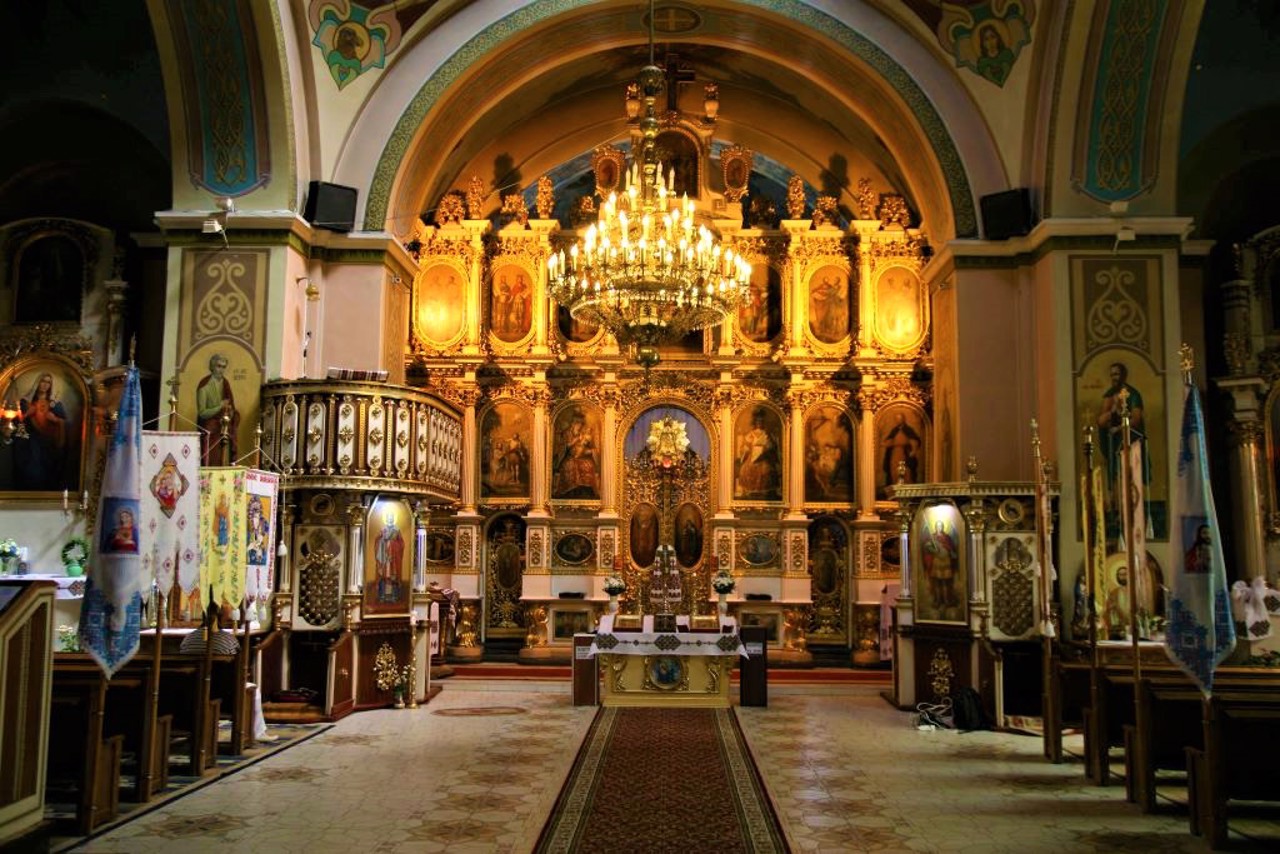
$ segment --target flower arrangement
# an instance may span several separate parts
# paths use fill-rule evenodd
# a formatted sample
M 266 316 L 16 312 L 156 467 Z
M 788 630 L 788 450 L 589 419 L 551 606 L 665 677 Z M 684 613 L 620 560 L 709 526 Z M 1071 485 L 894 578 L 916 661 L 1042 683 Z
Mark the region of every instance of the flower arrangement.
M 14 559 L 20 557 L 20 550 L 16 541 L 12 538 L 8 538 L 0 542 L 0 559 Z
M 711 582 L 712 586 L 716 593 L 721 594 L 728 594 L 733 592 L 736 586 L 736 582 L 732 575 L 727 571 L 721 570 L 712 578 Z
M 81 650 L 78 633 L 78 627 L 73 625 L 59 625 L 57 628 L 57 650 L 64 652 L 80 652 Z
M 626 584 L 619 576 L 611 575 L 604 578 L 603 588 L 606 594 L 610 596 L 618 596 L 626 591 Z
M 403 696 L 408 690 L 414 675 L 414 666 L 412 661 L 402 667 L 398 665 L 397 659 L 394 651 L 389 643 L 384 642 L 379 649 L 375 657 L 374 668 L 375 681 L 378 689 L 382 691 L 392 690 L 396 696 L 397 708 L 403 704 Z
M 61 558 L 64 569 L 69 576 L 80 575 L 90 554 L 90 543 L 83 537 L 72 537 L 64 546 L 61 552 Z

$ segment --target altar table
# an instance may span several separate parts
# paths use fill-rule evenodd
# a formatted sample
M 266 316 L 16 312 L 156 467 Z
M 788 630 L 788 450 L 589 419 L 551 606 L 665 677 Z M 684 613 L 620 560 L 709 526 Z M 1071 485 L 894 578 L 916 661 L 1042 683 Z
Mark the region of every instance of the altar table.
M 589 653 L 599 660 L 603 683 L 602 704 L 607 707 L 636 706 L 664 706 L 710 708 L 730 707 L 729 690 L 730 675 L 737 658 L 747 656 L 734 622 L 726 621 L 721 633 L 699 632 L 615 631 L 611 615 L 602 619 Z

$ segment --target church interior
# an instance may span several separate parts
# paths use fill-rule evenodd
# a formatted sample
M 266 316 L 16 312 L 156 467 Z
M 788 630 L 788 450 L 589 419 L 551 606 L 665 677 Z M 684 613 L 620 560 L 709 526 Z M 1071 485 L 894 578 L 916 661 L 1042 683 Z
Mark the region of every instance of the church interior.
M 0 193 L 0 767 L 0 841 L 31 850 L 147 851 L 222 846 L 423 851 L 666 850 L 702 843 L 727 850 L 1265 850 L 1280 843 L 1280 677 L 1280 226 L 1265 200 L 1280 187 L 1280 13 L 1267 0 L 749 0 L 49 0 L 0 10 L 14 41 L 0 112 L 9 164 Z M 690 736 L 668 718 L 637 737 L 636 759 L 670 731 L 677 763 L 720 744 L 729 830 L 694 808 L 660 821 L 573 792 L 644 793 L 605 761 L 646 714 L 703 710 L 710 735 Z M 122 488 L 117 454 L 137 440 L 133 482 Z M 679 773 L 678 799 L 704 785 Z M 219 623 L 235 646 L 215 651 Z

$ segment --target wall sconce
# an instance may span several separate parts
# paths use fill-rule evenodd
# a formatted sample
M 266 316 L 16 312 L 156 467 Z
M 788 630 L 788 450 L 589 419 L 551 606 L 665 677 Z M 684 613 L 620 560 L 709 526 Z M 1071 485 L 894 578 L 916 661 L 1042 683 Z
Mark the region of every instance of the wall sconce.
M 8 402 L 0 412 L 0 442 L 6 445 L 11 444 L 14 438 L 25 439 L 29 437 L 21 411 Z

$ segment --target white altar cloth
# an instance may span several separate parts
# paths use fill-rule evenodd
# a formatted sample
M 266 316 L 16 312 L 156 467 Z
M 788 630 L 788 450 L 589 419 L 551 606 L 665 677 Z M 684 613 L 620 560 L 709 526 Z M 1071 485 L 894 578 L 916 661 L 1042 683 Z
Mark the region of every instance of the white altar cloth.
M 722 622 L 722 629 L 727 626 L 733 629 L 728 633 L 693 632 L 613 631 L 613 614 L 602 617 L 595 637 L 589 649 L 589 655 L 605 654 L 644 655 L 736 656 L 749 657 L 747 651 L 740 638 L 735 621 L 727 619 Z M 646 619 L 645 628 L 650 629 L 652 624 Z

